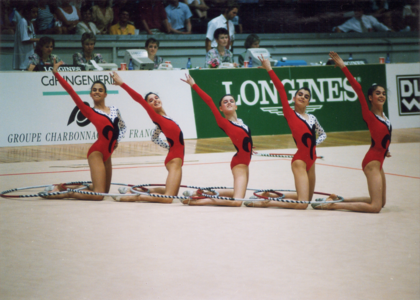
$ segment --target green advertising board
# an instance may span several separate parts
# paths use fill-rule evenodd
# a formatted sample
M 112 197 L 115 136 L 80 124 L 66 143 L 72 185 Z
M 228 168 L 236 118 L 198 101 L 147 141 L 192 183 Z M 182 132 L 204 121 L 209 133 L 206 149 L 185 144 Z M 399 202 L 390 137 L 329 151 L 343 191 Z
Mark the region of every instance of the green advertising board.
M 265 70 L 256 68 L 248 69 L 227 69 L 191 70 L 190 74 L 201 89 L 211 96 L 217 107 L 220 99 L 226 94 L 231 94 L 236 99 L 238 107 L 237 114 L 252 130 L 252 135 L 289 134 L 290 130 L 283 115 L 282 106 L 277 92 L 269 76 Z M 290 101 L 299 87 L 305 86 L 309 87 L 312 93 L 312 98 L 307 112 L 315 115 L 326 132 L 368 130 L 362 118 L 361 109 L 357 96 L 340 69 L 333 66 L 312 66 L 310 67 L 282 67 L 273 69 L 283 83 Z M 217 125 L 213 115 L 208 107 L 195 91 L 192 91 L 195 118 L 198 138 L 225 137 L 224 133 Z M 385 65 L 370 65 L 350 66 L 349 70 L 361 85 L 365 95 L 369 87 L 375 83 L 386 86 Z M 386 103 L 383 111 L 388 114 Z

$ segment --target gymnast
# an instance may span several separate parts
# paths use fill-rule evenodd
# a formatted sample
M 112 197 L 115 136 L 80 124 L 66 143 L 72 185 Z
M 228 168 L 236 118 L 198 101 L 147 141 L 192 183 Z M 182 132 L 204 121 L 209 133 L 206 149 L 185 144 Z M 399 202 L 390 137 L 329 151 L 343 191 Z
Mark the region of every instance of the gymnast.
M 168 154 L 164 162 L 165 166 L 168 171 L 168 175 L 165 188 L 158 187 L 158 188 L 149 189 L 149 193 L 161 194 L 171 196 L 177 196 L 179 191 L 182 177 L 182 169 L 185 152 L 183 134 L 178 124 L 167 115 L 162 106 L 161 100 L 157 94 L 151 92 L 146 95 L 145 99 L 139 94 L 124 83 L 120 76 L 115 71 L 112 75 L 114 81 L 114 85 L 120 86 L 137 102 L 142 105 L 156 126 L 152 134 L 152 141 L 160 146 L 169 150 Z M 173 198 L 162 198 L 145 195 L 134 195 L 130 195 L 113 197 L 115 199 L 124 202 L 146 201 L 151 202 L 168 203 L 172 203 Z M 161 140 L 158 135 L 163 132 L 169 144 Z M 124 194 L 128 190 L 119 188 L 120 192 Z
M 249 176 L 249 171 L 248 166 L 251 160 L 252 150 L 253 142 L 252 144 L 251 132 L 247 125 L 244 124 L 242 120 L 238 118 L 236 113 L 237 107 L 235 100 L 231 95 L 225 95 L 219 102 L 219 110 L 224 113 L 225 117 L 224 119 L 210 96 L 200 89 L 191 76 L 186 74 L 186 80 L 180 79 L 192 87 L 210 108 L 214 115 L 218 126 L 228 135 L 237 151 L 232 160 L 230 165 L 234 179 L 234 190 L 221 190 L 218 196 L 229 197 L 239 199 L 243 199 L 246 193 Z M 208 205 L 235 206 L 237 207 L 242 205 L 242 201 L 234 200 L 227 200 L 211 198 L 184 200 L 182 203 L 192 205 Z M 199 196 L 195 193 L 188 192 L 188 194 L 184 192 L 185 196 Z
M 267 71 L 279 93 L 283 108 L 284 115 L 291 130 L 294 139 L 298 149 L 292 160 L 292 170 L 294 177 L 296 189 L 296 193 L 289 193 L 285 194 L 285 198 L 302 201 L 311 201 L 314 193 L 316 176 L 315 175 L 316 146 L 325 140 L 326 134 L 314 115 L 306 113 L 306 108 L 309 104 L 311 96 L 310 90 L 306 87 L 303 87 L 298 90 L 293 98 L 295 105 L 295 111 L 289 106 L 285 89 L 282 83 L 274 72 L 271 67 L 270 61 L 261 57 L 261 67 Z M 249 207 L 274 207 L 298 209 L 306 209 L 309 204 L 292 203 L 288 203 L 277 201 L 268 201 L 248 202 L 243 203 Z M 278 197 L 267 192 L 262 194 L 263 196 Z M 329 197 L 336 198 L 335 194 Z M 316 140 L 316 132 L 319 136 Z
M 369 193 L 370 197 L 361 197 L 344 199 L 344 202 L 336 203 L 312 204 L 313 207 L 317 209 L 338 210 L 343 209 L 358 212 L 379 213 L 386 203 L 386 180 L 384 171 L 382 167 L 385 157 L 392 157 L 389 151 L 389 147 L 391 140 L 391 134 L 392 128 L 390 122 L 383 112 L 383 107 L 386 100 L 386 91 L 384 87 L 375 84 L 370 87 L 367 93 L 371 106 L 370 111 L 367 103 L 360 85 L 351 74 L 338 54 L 334 52 L 330 52 L 330 56 L 338 67 L 343 71 L 359 99 L 362 110 L 362 116 L 368 127 L 371 135 L 371 146 L 364 158 L 362 162 L 362 168 L 367 179 Z
M 94 103 L 93 109 L 84 103 L 66 80 L 62 78 L 58 71 L 58 67 L 62 65 L 63 61 L 57 62 L 54 60 L 53 70 L 52 72 L 62 86 L 69 94 L 79 109 L 86 118 L 90 120 L 97 130 L 98 138 L 96 142 L 91 146 L 88 152 L 87 157 L 91 174 L 92 184 L 88 189 L 97 193 L 109 193 L 112 175 L 112 167 L 111 156 L 113 152 L 117 147 L 119 142 L 123 137 L 126 130 L 125 124 L 118 109 L 114 106 L 109 107 L 105 105 L 105 99 L 107 96 L 106 86 L 100 81 L 93 82 L 90 95 Z M 55 199 L 72 198 L 82 200 L 103 200 L 103 196 L 97 195 L 88 195 L 70 191 L 69 192 L 56 195 L 45 196 L 44 198 Z M 45 190 L 55 192 L 62 192 L 68 189 L 62 183 Z

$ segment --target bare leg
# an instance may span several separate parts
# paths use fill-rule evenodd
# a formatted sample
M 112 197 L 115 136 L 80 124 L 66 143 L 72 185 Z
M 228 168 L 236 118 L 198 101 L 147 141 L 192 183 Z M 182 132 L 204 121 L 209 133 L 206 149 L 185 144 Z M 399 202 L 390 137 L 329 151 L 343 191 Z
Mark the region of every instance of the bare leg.
M 364 172 L 367 178 L 370 201 L 366 202 L 366 198 L 362 198 L 363 202 L 349 202 L 359 198 L 354 198 L 345 200 L 345 202 L 335 203 L 329 203 L 324 205 L 320 205 L 316 207 L 317 209 L 338 210 L 342 209 L 347 210 L 358 212 L 379 213 L 384 205 L 386 199 L 384 198 L 385 188 L 384 184 L 385 176 L 382 170 L 380 170 L 380 161 L 371 161 L 365 166 Z
M 168 176 L 166 182 L 166 187 L 164 190 L 164 195 L 177 196 L 179 191 L 179 187 L 181 183 L 182 177 L 182 160 L 179 158 L 174 158 L 165 165 L 168 171 Z M 146 195 L 136 195 L 134 196 L 124 196 L 120 198 L 120 202 L 131 202 L 142 201 L 162 203 L 172 203 L 173 199 L 171 198 L 162 198 L 154 197 Z M 157 190 L 163 191 L 159 188 L 157 188 L 152 191 L 159 191 Z
M 219 192 L 219 196 L 238 198 L 243 199 L 245 196 L 248 182 L 249 178 L 249 170 L 248 166 L 243 164 L 239 164 L 232 169 L 232 173 L 234 178 L 234 189 L 232 194 L 232 190 L 223 190 Z M 213 205 L 226 206 L 239 207 L 242 205 L 242 201 L 228 200 L 217 199 L 209 198 L 204 199 L 190 200 L 184 200 L 182 203 L 192 205 Z
M 301 160 L 297 160 L 292 163 L 292 171 L 294 176 L 297 195 L 293 193 L 288 193 L 287 196 L 294 200 L 305 201 L 310 201 L 312 197 L 314 191 L 315 183 L 315 164 L 313 164 L 310 170 L 306 172 L 306 163 Z M 274 207 L 296 209 L 307 209 L 308 204 L 289 203 L 278 201 L 256 201 L 249 207 Z
M 112 179 L 107 176 L 112 176 L 112 172 L 108 175 L 106 171 L 110 169 L 112 171 L 112 166 L 110 158 L 104 164 L 102 153 L 98 151 L 94 151 L 89 155 L 88 160 L 89 165 L 91 174 L 92 181 L 93 191 L 99 193 L 103 193 L 109 191 L 109 186 Z M 69 192 L 64 194 L 48 196 L 44 198 L 51 199 L 66 199 L 71 198 L 81 200 L 103 200 L 104 196 L 91 195 L 87 195 L 79 193 L 73 192 Z M 109 183 L 107 187 L 107 180 Z

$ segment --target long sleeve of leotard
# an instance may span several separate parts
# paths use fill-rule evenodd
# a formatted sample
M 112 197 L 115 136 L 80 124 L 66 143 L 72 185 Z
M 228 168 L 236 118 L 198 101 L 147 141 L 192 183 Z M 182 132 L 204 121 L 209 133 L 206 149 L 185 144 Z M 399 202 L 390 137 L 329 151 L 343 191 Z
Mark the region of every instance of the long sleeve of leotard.
M 119 129 L 119 133 L 118 142 L 120 142 L 122 138 L 124 138 L 125 133 L 127 129 L 126 125 L 124 121 L 121 116 L 119 109 L 117 109 L 117 113 L 119 120 L 118 125 Z
M 146 100 L 138 93 L 128 86 L 128 85 L 124 83 L 120 86 L 125 90 L 126 90 L 129 95 L 145 109 L 152 121 L 154 121 L 155 117 L 159 115 L 153 110 L 153 108 L 148 105 Z
M 61 85 L 67 92 L 70 95 L 77 106 L 86 118 L 90 119 L 89 118 L 93 112 L 92 109 L 83 102 L 68 82 L 57 72 L 53 74 L 57 79 Z
M 273 82 L 273 83 L 277 90 L 279 94 L 280 98 L 283 108 L 283 112 L 286 118 L 290 113 L 294 112 L 293 111 L 288 103 L 287 94 L 283 84 L 272 69 L 268 73 Z
M 166 149 L 170 149 L 170 148 L 169 144 L 165 142 L 159 137 L 162 132 L 159 126 L 156 126 L 152 133 L 152 139 L 151 137 L 152 142 Z
M 341 69 L 347 78 L 353 89 L 356 93 L 358 97 L 359 101 L 361 105 L 362 110 L 362 114 L 364 115 L 369 112 L 369 108 L 362 90 L 361 86 L 356 80 L 350 72 L 347 67 L 345 67 Z
M 321 126 L 318 120 L 315 117 L 315 126 L 316 132 L 318 135 L 318 137 L 316 141 L 316 145 L 318 145 L 322 143 L 326 138 L 327 136 L 324 130 Z
M 222 117 L 221 113 L 218 110 L 211 97 L 207 94 L 196 84 L 195 83 L 192 87 L 198 94 L 203 100 L 210 108 L 214 116 L 219 127 L 223 127 L 226 121 L 226 119 Z

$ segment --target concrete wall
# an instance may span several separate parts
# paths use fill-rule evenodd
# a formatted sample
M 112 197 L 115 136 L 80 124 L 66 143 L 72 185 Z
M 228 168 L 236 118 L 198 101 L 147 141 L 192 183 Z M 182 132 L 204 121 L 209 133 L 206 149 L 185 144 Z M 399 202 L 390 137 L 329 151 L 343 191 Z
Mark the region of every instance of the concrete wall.
M 345 58 L 352 52 L 354 59 L 364 58 L 370 63 L 378 63 L 379 57 L 383 57 L 390 52 L 391 62 L 402 62 L 407 63 L 420 61 L 419 52 L 419 32 L 395 33 L 391 32 L 387 33 L 378 32 L 365 34 L 353 33 L 288 34 L 259 34 L 261 41 L 260 46 L 268 49 L 275 60 L 285 56 L 290 60 L 305 60 L 308 64 L 328 60 L 328 51 L 335 50 Z M 170 60 L 175 67 L 184 68 L 189 57 L 191 57 L 193 66 L 203 67 L 205 58 L 205 36 L 200 34 L 192 35 L 159 35 L 155 36 L 160 42 L 160 48 L 158 54 L 166 60 Z M 114 62 L 118 64 L 123 61 L 124 49 L 143 48 L 148 35 L 125 36 L 98 36 L 95 51 L 101 53 L 107 62 Z M 54 53 L 58 55 L 66 62 L 71 64 L 73 52 L 81 51 L 80 36 L 69 35 L 52 36 L 57 41 Z M 5 35 L 1 37 L 0 52 L 0 71 L 12 70 L 12 64 L 14 36 Z M 234 54 L 239 54 L 245 50 L 243 46 L 248 34 L 238 34 L 236 37 Z

